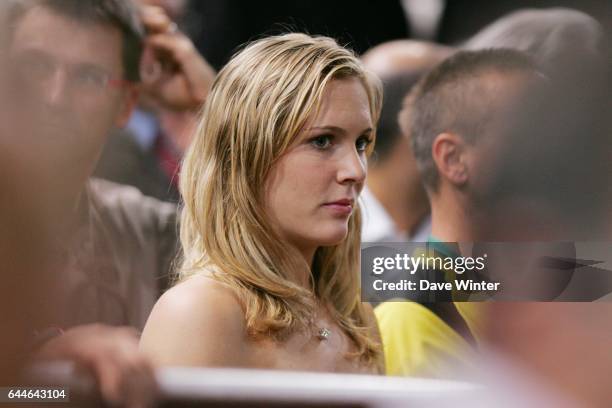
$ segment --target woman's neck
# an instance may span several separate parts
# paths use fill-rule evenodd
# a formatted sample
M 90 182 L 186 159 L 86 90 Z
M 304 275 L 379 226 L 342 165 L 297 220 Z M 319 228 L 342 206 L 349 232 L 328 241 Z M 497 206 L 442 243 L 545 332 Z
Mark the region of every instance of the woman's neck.
M 292 273 L 288 277 L 292 282 L 304 288 L 311 289 L 311 285 L 312 267 L 314 260 L 315 254 L 317 249 L 316 247 L 312 248 L 296 248 L 299 254 L 303 258 L 304 262 L 296 262 L 296 267 L 292 269 Z

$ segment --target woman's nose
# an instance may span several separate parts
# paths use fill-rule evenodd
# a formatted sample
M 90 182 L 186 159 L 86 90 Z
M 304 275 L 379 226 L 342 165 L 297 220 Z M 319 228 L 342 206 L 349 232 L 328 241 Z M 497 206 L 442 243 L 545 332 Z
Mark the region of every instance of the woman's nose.
M 348 150 L 340 160 L 338 172 L 338 182 L 342 184 L 349 183 L 364 183 L 367 173 L 367 162 L 364 154 L 359 152 L 352 147 L 349 152 Z

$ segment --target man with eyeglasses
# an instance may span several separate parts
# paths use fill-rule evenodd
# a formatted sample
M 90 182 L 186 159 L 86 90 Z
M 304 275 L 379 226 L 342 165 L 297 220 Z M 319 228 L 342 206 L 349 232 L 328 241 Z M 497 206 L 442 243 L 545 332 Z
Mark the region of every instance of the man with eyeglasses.
M 45 171 L 41 173 L 40 188 L 49 191 L 49 209 L 57 225 L 57 248 L 62 254 L 56 263 L 62 277 L 65 303 L 60 311 L 65 326 L 94 322 L 142 327 L 155 300 L 164 285 L 176 247 L 176 208 L 143 196 L 135 189 L 89 178 L 108 135 L 113 128 L 125 126 L 135 104 L 138 90 L 144 90 L 159 101 L 181 108 L 197 106 L 204 100 L 213 73 L 189 41 L 162 12 L 148 9 L 140 16 L 131 1 L 109 0 L 17 0 L 7 7 L 7 25 L 10 29 L 6 43 L 11 89 L 12 115 L 24 144 L 29 141 L 32 148 L 23 150 L 24 158 Z M 139 83 L 142 71 L 146 81 Z M 144 37 L 143 19 L 148 35 Z
M 103 396 L 111 402 L 128 406 L 142 406 L 150 401 L 154 382 L 150 364 L 138 353 L 136 331 L 118 326 L 142 328 L 152 306 L 167 282 L 176 246 L 176 207 L 144 196 L 136 189 L 90 178 L 111 128 L 126 125 L 141 89 L 163 102 L 181 108 L 198 106 L 202 101 L 212 80 L 212 71 L 189 41 L 163 13 L 149 10 L 140 15 L 131 0 L 11 0 L 2 5 L 6 32 L 2 33 L 3 63 L 7 81 L 3 87 L 4 115 L 11 119 L 9 143 L 21 145 L 19 160 L 29 165 L 37 175 L 37 187 L 45 201 L 45 214 L 52 228 L 51 258 L 42 272 L 56 275 L 50 304 L 40 303 L 39 310 L 49 315 L 46 329 L 39 330 L 32 343 L 40 358 L 69 358 L 86 365 L 96 376 Z M 138 84 L 142 72 L 146 82 Z

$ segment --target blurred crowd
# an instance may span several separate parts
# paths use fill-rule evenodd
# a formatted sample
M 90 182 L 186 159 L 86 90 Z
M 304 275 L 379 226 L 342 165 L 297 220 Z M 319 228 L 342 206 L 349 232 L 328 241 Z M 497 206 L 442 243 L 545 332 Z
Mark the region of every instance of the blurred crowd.
M 352 1 L 125 0 L 5 0 L 0 6 L 0 226 L 0 258 L 2 263 L 0 361 L 0 385 L 20 384 L 24 367 L 48 361 L 71 360 L 92 373 L 105 400 L 120 406 L 149 406 L 156 398 L 155 364 L 139 346 L 139 337 L 158 298 L 174 284 L 179 250 L 181 163 L 195 135 L 204 125 L 198 121 L 219 72 L 247 42 L 290 31 L 329 36 L 356 52 L 365 68 L 381 79 L 383 98 L 374 147 L 367 164 L 367 178 L 360 197 L 362 242 L 542 242 L 612 241 L 612 6 L 607 0 L 537 2 L 517 1 L 445 1 L 431 25 L 428 38 L 417 36 L 413 17 L 423 1 Z M 387 375 L 488 379 L 511 397 L 516 389 L 526 400 L 516 400 L 516 406 L 541 406 L 543 401 L 560 401 L 569 406 L 612 406 L 612 308 L 609 303 L 532 302 L 444 303 L 388 302 L 375 307 Z

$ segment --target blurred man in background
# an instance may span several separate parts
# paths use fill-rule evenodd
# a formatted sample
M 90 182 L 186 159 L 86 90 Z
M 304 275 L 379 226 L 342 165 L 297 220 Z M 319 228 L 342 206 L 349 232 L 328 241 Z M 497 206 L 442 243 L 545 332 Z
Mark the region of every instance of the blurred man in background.
M 568 55 L 568 64 L 556 66 L 551 83 L 544 91 L 532 89 L 527 103 L 517 108 L 500 126 L 503 144 L 493 155 L 492 162 L 496 163 L 485 184 L 486 222 L 481 223 L 476 237 L 482 241 L 581 241 L 588 246 L 603 240 L 608 247 L 612 232 L 612 142 L 612 124 L 609 113 L 612 102 L 612 71 L 610 67 L 610 42 L 601 37 L 597 46 L 602 52 L 597 59 L 572 58 Z M 522 406 L 550 406 L 537 400 L 538 392 L 560 396 L 568 406 L 608 407 L 612 404 L 608 380 L 612 375 L 612 354 L 609 346 L 612 342 L 612 309 L 608 298 L 596 303 L 535 303 L 492 303 L 489 310 L 487 342 L 495 354 L 491 365 L 479 368 L 488 372 L 499 390 L 506 390 L 501 396 Z M 610 264 L 599 264 L 610 288 Z M 516 402 L 519 396 L 527 396 L 525 404 Z M 507 263 L 507 273 L 512 277 L 511 264 Z M 574 271 L 580 277 L 585 267 Z
M 367 184 L 361 196 L 364 219 L 362 230 L 362 242 L 383 242 L 426 241 L 430 232 L 429 203 L 419 175 L 411 149 L 409 139 L 403 135 L 398 122 L 398 117 L 404 97 L 421 77 L 451 53 L 451 49 L 430 43 L 408 40 L 397 40 L 379 45 L 366 52 L 362 58 L 366 66 L 380 77 L 383 83 L 384 98 L 381 115 L 377 129 L 377 139 L 373 157 L 368 163 L 368 175 Z
M 57 300 L 62 302 L 57 324 L 63 328 L 93 322 L 140 327 L 160 290 L 159 281 L 168 271 L 174 248 L 175 208 L 146 199 L 135 190 L 89 178 L 111 127 L 124 125 L 130 116 L 136 97 L 135 83 L 139 77 L 142 29 L 135 9 L 127 2 L 94 0 L 80 1 L 17 1 L 8 12 L 8 25 L 12 27 L 7 53 L 12 69 L 16 122 L 26 130 L 18 132 L 26 137 L 35 138 L 36 149 L 24 151 L 22 158 L 46 170 L 39 181 L 41 190 L 52 191 L 54 200 L 47 203 L 53 214 L 55 233 L 56 258 L 53 266 L 61 283 Z
M 144 407 L 155 395 L 155 382 L 150 364 L 139 352 L 137 331 L 119 326 L 142 327 L 154 302 L 165 286 L 176 243 L 176 207 L 147 198 L 135 189 L 89 178 L 109 131 L 126 123 L 136 100 L 144 34 L 138 11 L 129 0 L 16 0 L 3 4 L 3 76 L 1 97 L 4 117 L 11 117 L 1 133 L 7 159 L 6 194 L 20 190 L 25 204 L 19 211 L 3 210 L 2 217 L 14 217 L 3 232 L 2 240 L 37 232 L 29 242 L 14 238 L 12 246 L 2 246 L 4 260 L 14 259 L 15 272 L 24 272 L 22 284 L 35 283 L 30 290 L 23 286 L 6 285 L 22 296 L 21 303 L 4 296 L 13 315 L 15 339 L 24 345 L 21 349 L 36 361 L 62 359 L 74 360 L 95 374 L 102 394 L 110 403 Z M 174 69 L 148 78 L 141 89 L 170 105 L 194 105 L 193 99 L 201 101 L 207 90 L 194 47 L 181 36 L 164 36 L 172 27 L 170 19 L 158 13 L 155 29 L 147 44 L 151 56 L 142 60 L 143 70 L 150 68 L 147 64 L 159 64 L 157 59 L 161 52 Z

